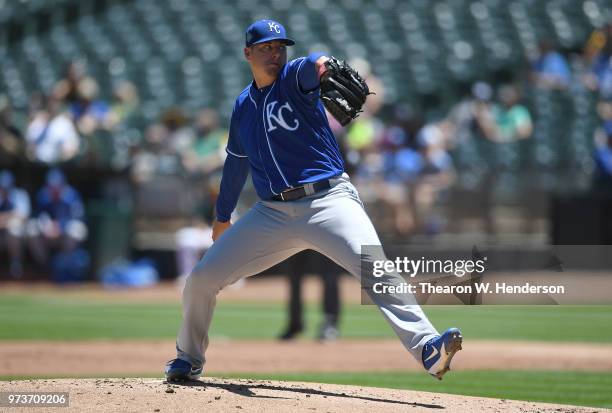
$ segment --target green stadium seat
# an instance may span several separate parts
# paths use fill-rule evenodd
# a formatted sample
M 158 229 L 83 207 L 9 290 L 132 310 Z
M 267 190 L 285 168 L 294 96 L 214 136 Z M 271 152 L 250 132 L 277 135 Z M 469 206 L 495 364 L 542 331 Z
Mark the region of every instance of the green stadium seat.
M 558 41 L 565 50 L 578 50 L 596 25 L 600 25 L 612 10 L 612 4 L 606 0 L 513 0 L 441 0 L 434 2 L 419 0 L 387 0 L 327 2 L 320 0 L 302 2 L 285 0 L 222 2 L 191 0 L 170 0 L 163 2 L 152 0 L 81 2 L 74 0 L 31 0 L 13 3 L 0 9 L 0 23 L 10 22 L 24 27 L 22 37 L 9 46 L 3 43 L 7 36 L 0 27 L 0 86 L 18 107 L 26 107 L 28 97 L 33 90 L 50 88 L 63 74 L 65 65 L 77 57 L 86 57 L 100 85 L 103 97 L 109 99 L 113 84 L 119 79 L 129 79 L 138 87 L 144 103 L 141 119 L 152 120 L 167 104 L 184 104 L 191 110 L 218 102 L 227 117 L 236 94 L 251 78 L 242 60 L 241 49 L 244 27 L 254 19 L 272 15 L 284 22 L 298 43 L 293 50 L 294 56 L 309 53 L 311 47 L 322 48 L 343 58 L 362 56 L 376 62 L 373 69 L 387 88 L 386 103 L 435 101 L 450 102 L 460 94 L 459 89 L 479 79 L 494 79 L 500 71 L 519 71 L 525 67 L 525 53 L 534 51 L 540 36 L 546 36 Z M 497 166 L 505 170 L 528 168 L 547 173 L 542 182 L 555 182 L 555 172 L 562 168 L 584 169 L 592 149 L 592 134 L 598 123 L 594 110 L 597 96 L 578 90 L 568 94 L 533 91 L 526 97 L 537 127 L 533 138 L 520 145 L 488 148 L 480 141 L 455 150 L 457 165 L 464 169 L 478 161 L 479 168 Z M 40 31 L 31 17 L 38 14 L 47 16 L 50 27 Z M 477 182 L 481 173 L 470 170 L 464 181 L 470 183 Z

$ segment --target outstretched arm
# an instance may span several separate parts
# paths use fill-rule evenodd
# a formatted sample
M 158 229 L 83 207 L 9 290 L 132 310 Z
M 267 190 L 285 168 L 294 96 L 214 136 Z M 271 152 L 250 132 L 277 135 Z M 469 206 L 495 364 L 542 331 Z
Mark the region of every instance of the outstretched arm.
M 300 68 L 298 75 L 299 88 L 305 93 L 312 91 L 320 86 L 320 79 L 326 69 L 325 64 L 324 63 L 330 58 L 320 53 L 311 53 L 306 59 Z

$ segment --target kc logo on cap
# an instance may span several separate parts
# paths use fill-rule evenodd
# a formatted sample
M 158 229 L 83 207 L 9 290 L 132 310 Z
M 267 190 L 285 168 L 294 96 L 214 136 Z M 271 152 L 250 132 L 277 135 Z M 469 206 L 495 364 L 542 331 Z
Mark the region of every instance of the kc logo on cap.
M 271 31 L 275 31 L 275 32 L 280 34 L 281 32 L 279 26 L 279 24 L 272 22 L 268 22 L 268 23 L 270 30 Z
M 294 40 L 286 36 L 286 31 L 282 24 L 273 20 L 265 19 L 267 20 L 261 20 L 254 23 L 247 29 L 245 39 L 246 48 L 257 44 L 277 40 L 281 41 L 290 46 L 295 44 Z

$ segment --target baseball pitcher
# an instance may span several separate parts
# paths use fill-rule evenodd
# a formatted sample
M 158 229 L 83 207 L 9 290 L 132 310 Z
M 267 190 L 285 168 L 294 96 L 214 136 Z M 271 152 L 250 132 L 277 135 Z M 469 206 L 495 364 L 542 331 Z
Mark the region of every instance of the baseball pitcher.
M 214 243 L 188 277 L 183 294 L 183 319 L 176 343 L 177 358 L 167 364 L 165 372 L 168 381 L 196 380 L 202 373 L 209 339 L 208 335 L 218 292 L 227 285 L 260 272 L 305 249 L 312 249 L 329 257 L 356 277 L 360 277 L 363 259 L 367 264 L 385 257 L 381 254 L 361 257 L 361 245 L 381 246 L 378 235 L 364 209 L 357 192 L 346 173 L 338 145 L 328 123 L 325 108 L 344 126 L 358 115 L 370 91 L 362 78 L 345 62 L 317 53 L 287 62 L 287 47 L 295 44 L 279 22 L 261 19 L 247 28 L 244 55 L 254 79 L 236 99 L 231 118 L 229 139 L 213 229 Z M 453 327 L 440 335 L 410 294 L 387 297 L 369 294 L 405 347 L 429 373 L 440 379 L 449 370 L 451 359 L 461 347 L 462 338 L 459 330 Z M 229 221 L 249 172 L 260 200 L 234 225 Z M 400 275 L 388 274 L 390 280 Z

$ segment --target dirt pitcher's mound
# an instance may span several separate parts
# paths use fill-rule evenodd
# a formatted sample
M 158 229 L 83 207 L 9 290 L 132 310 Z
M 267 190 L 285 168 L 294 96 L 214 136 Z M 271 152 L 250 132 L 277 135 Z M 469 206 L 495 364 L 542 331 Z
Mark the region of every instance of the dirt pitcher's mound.
M 202 380 L 181 385 L 168 385 L 160 379 L 67 379 L 0 382 L 0 392 L 69 392 L 69 408 L 44 409 L 51 411 L 97 412 L 177 412 L 200 411 L 231 412 L 345 412 L 433 412 L 442 409 L 448 412 L 496 411 L 501 412 L 593 412 L 602 410 L 569 406 L 442 394 L 352 386 L 229 379 L 206 378 Z M 41 412 L 40 407 L 26 408 L 20 407 L 19 412 Z

